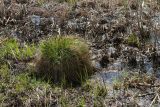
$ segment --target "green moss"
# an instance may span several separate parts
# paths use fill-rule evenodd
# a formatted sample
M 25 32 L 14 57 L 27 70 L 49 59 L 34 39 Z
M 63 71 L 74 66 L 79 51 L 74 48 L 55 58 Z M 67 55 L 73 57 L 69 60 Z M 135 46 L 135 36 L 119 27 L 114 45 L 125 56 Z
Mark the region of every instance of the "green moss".
M 90 61 L 89 50 L 88 46 L 87 45 L 84 40 L 70 36 L 66 37 L 51 38 L 48 40 L 44 41 L 41 45 L 41 54 L 40 59 L 37 64 L 37 69 L 42 76 L 47 76 L 45 77 L 50 78 L 57 82 L 59 82 L 63 80 L 67 81 L 80 83 L 88 77 L 88 75 L 92 73 L 92 69 Z
M 139 38 L 134 34 L 133 34 L 129 36 L 127 40 L 128 45 L 136 47 L 139 47 L 140 43 L 139 42 Z

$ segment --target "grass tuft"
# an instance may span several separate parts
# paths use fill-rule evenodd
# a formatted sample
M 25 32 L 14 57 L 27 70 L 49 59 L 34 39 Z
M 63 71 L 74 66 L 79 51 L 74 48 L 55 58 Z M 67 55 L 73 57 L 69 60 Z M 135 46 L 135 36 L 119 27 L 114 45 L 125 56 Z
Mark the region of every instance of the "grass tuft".
M 89 50 L 87 45 L 84 40 L 80 39 L 81 38 L 76 38 L 72 36 L 68 36 L 66 37 L 51 38 L 48 40 L 44 41 L 41 45 L 41 53 L 40 58 L 37 62 L 37 70 L 40 75 L 41 76 L 54 81 L 55 82 L 59 82 L 68 83 L 68 82 L 72 83 L 81 84 L 92 72 L 93 71 L 91 66 L 90 59 Z

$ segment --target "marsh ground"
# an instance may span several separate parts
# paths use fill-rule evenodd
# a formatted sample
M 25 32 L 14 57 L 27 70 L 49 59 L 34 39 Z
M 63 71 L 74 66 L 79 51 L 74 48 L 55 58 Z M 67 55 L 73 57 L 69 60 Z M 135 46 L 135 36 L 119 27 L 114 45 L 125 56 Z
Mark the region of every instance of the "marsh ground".
M 86 0 L 80 1 L 74 0 L 58 1 L 47 0 L 49 1 L 41 0 L 2 0 L 0 6 L 0 84 L 0 102 L 2 107 L 24 107 L 22 106 L 31 107 L 42 107 L 46 106 L 53 107 L 62 107 L 60 106 L 69 107 L 74 106 L 83 107 L 127 107 L 150 107 L 154 106 L 159 107 L 160 103 L 159 93 L 160 94 L 159 68 L 160 60 L 159 49 L 160 31 L 160 5 L 159 1 L 136 0 L 96 0 Z M 85 82 L 81 86 L 73 87 L 65 87 L 62 85 L 53 84 L 49 81 L 45 81 L 42 79 L 36 78 L 32 73 L 34 70 L 35 60 L 37 57 L 39 43 L 44 40 L 51 37 L 56 37 L 57 35 L 61 36 L 68 35 L 72 35 L 84 38 L 90 49 L 91 60 L 97 72 L 93 75 Z M 16 39 L 16 41 L 8 41 L 9 38 Z

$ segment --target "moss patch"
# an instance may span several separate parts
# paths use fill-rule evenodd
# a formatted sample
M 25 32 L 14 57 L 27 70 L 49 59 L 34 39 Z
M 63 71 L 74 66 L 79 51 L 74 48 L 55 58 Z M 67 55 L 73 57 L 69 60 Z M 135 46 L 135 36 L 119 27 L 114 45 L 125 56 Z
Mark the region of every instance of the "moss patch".
M 127 42 L 129 46 L 138 47 L 140 46 L 139 39 L 135 34 L 133 34 L 129 36 L 127 40 Z

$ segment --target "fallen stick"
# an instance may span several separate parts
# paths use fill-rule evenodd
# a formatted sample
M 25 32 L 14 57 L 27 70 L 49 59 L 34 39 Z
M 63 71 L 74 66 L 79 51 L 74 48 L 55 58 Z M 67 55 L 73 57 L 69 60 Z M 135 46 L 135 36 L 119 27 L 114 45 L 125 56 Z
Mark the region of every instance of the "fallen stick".
M 135 96 L 138 97 L 144 97 L 148 95 L 154 95 L 156 93 L 154 92 L 150 93 L 148 93 Z

